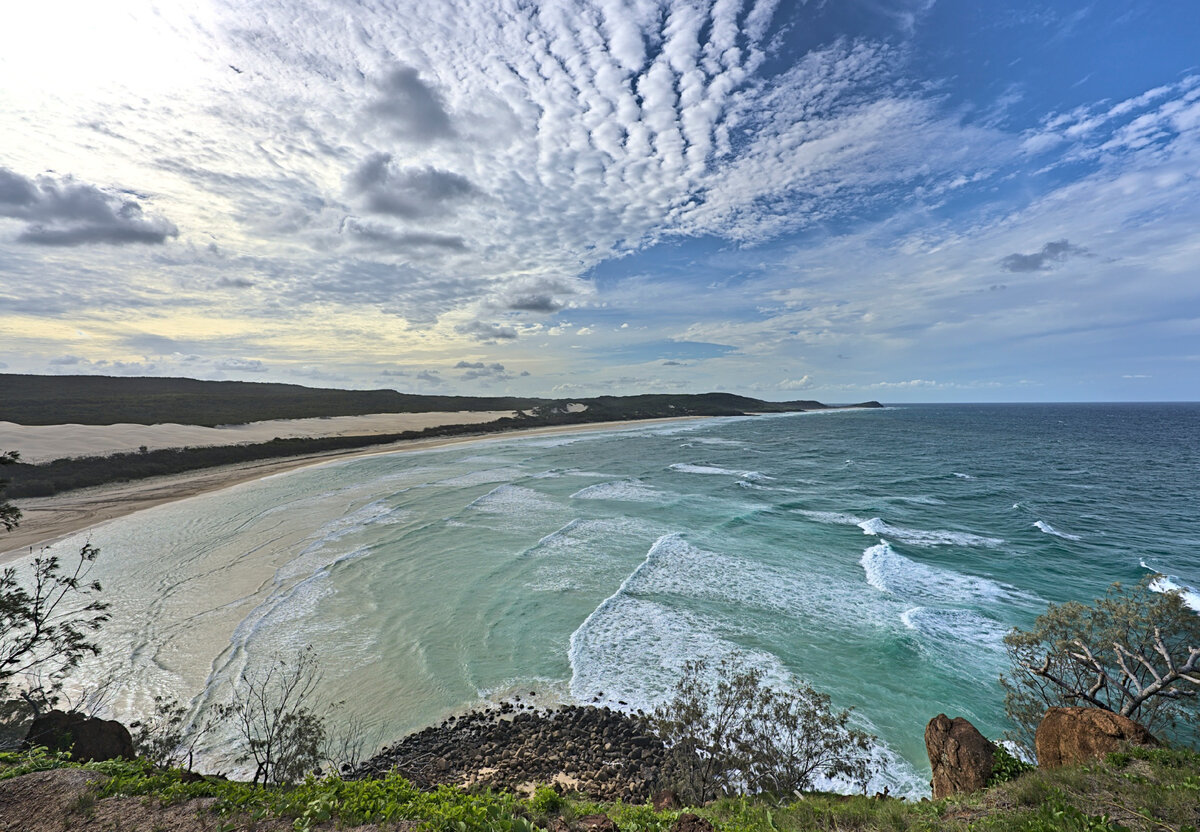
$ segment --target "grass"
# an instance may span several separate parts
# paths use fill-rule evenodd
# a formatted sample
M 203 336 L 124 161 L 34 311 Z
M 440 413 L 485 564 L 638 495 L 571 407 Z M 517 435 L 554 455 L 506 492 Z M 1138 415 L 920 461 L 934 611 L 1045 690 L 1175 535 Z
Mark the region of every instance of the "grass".
M 560 818 L 568 822 L 590 814 L 607 814 L 623 832 L 667 832 L 682 811 L 692 811 L 710 820 L 719 832 L 1098 832 L 1196 832 L 1200 819 L 1200 753 L 1168 749 L 1132 749 L 1087 766 L 1026 772 L 983 793 L 931 802 L 816 793 L 782 803 L 759 797 L 726 798 L 700 808 L 659 812 L 648 805 L 600 804 L 539 787 L 529 799 L 493 792 L 472 793 L 446 786 L 424 793 L 397 775 L 374 781 L 344 781 L 336 777 L 311 778 L 293 787 L 273 788 L 217 779 L 185 782 L 178 770 L 157 770 L 144 761 L 74 764 L 61 755 L 40 750 L 0 756 L 0 780 L 34 771 L 63 767 L 80 767 L 109 775 L 110 779 L 96 790 L 96 800 L 115 795 L 144 795 L 169 804 L 197 797 L 215 797 L 212 810 L 225 819 L 287 818 L 302 832 L 328 822 L 341 826 L 414 820 L 431 832 L 532 832 Z

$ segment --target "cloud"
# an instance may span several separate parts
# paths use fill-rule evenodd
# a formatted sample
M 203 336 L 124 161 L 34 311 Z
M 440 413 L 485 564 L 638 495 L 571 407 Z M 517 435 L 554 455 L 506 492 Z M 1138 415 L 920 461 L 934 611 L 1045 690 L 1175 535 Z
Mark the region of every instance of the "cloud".
M 464 251 L 468 248 L 462 236 L 423 232 L 403 231 L 375 223 L 365 222 L 349 216 L 343 224 L 343 229 L 357 240 L 394 249 L 434 249 L 455 252 Z
M 687 366 L 685 363 L 677 361 L 671 360 L 661 362 L 663 366 Z
M 352 193 L 363 197 L 366 210 L 407 219 L 416 219 L 444 215 L 453 204 L 476 194 L 477 188 L 465 176 L 430 166 L 396 166 L 390 153 L 374 153 L 365 159 L 349 176 L 348 185 Z
M 80 356 L 72 355 L 61 355 L 50 360 L 48 363 L 53 366 L 70 366 L 77 365 L 84 361 Z
M 223 276 L 216 279 L 214 286 L 218 288 L 237 288 L 239 289 L 250 288 L 257 284 L 253 281 L 244 277 L 233 277 Z
M 1062 263 L 1072 256 L 1086 256 L 1090 254 L 1086 248 L 1070 244 L 1067 239 L 1056 241 L 1048 242 L 1038 251 L 1030 254 L 1014 253 L 1001 259 L 1000 266 L 1006 271 L 1018 273 L 1032 272 L 1049 270 L 1053 264 Z
M 482 362 L 469 362 L 460 360 L 454 368 L 467 370 L 459 377 L 463 380 L 481 379 L 498 380 L 508 380 L 514 377 L 513 373 L 508 372 L 503 364 L 498 363 L 486 364 Z
M 417 69 L 401 65 L 395 67 L 382 78 L 378 84 L 379 95 L 368 107 L 368 112 L 386 126 L 393 135 L 399 138 L 421 144 L 427 144 L 439 139 L 452 137 L 454 133 L 449 115 L 441 96 L 434 88 L 421 79 Z
M 433 370 L 425 370 L 417 373 L 415 377 L 418 380 L 430 384 L 439 385 L 444 383 L 444 379 L 441 378 L 437 371 Z
M 464 324 L 456 325 L 455 330 L 459 333 L 481 341 L 514 340 L 519 336 L 513 327 L 475 320 Z
M 89 244 L 121 245 L 134 243 L 159 244 L 179 234 L 176 226 L 161 215 L 146 213 L 136 197 L 128 193 L 103 189 L 68 176 L 58 177 L 46 173 L 32 180 L 6 168 L 0 168 L 0 216 L 24 221 L 26 225 L 17 238 L 18 242 L 46 246 L 68 247 Z
M 213 363 L 214 369 L 224 371 L 230 371 L 248 373 L 259 373 L 266 372 L 270 369 L 260 360 L 255 359 L 227 358 Z
M 810 375 L 806 374 L 797 379 L 791 379 L 785 380 L 779 383 L 778 388 L 784 390 L 803 390 L 812 388 L 814 383 Z

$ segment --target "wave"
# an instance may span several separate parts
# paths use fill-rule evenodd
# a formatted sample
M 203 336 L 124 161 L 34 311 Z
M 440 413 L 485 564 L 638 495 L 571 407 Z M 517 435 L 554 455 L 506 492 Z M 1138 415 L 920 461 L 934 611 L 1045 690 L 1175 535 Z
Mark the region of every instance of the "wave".
M 1003 649 L 1003 639 L 1008 631 L 1004 625 L 970 610 L 918 606 L 907 609 L 901 616 L 901 620 L 906 628 L 923 636 L 940 648 L 936 653 L 949 657 L 955 657 L 965 643 L 977 647 L 998 650 Z
M 845 513 L 824 511 L 814 511 L 810 510 L 796 509 L 794 512 L 819 522 L 840 525 L 858 525 L 867 521 L 859 517 Z
M 1151 567 L 1143 559 L 1139 561 L 1141 567 L 1156 574 L 1149 584 L 1150 590 L 1163 594 L 1177 592 L 1185 605 L 1200 614 L 1200 589 L 1181 582 L 1178 577 L 1165 574 Z
M 1078 541 L 1082 539 L 1080 536 L 1059 531 L 1043 521 L 1039 520 L 1032 524 L 1032 525 L 1044 533 L 1064 539 L 1072 541 Z
M 1003 544 L 1004 540 L 967 533 L 937 530 L 921 530 L 894 526 L 877 517 L 856 524 L 868 535 L 887 536 L 913 545 L 927 547 L 943 545 L 961 546 L 965 547 L 978 546 L 993 548 Z
M 754 471 L 738 471 L 715 466 L 699 465 L 684 463 L 670 464 L 669 469 L 681 472 L 704 475 L 727 475 L 755 481 L 766 481 L 775 480 L 773 477 Z
M 431 483 L 437 486 L 466 487 L 503 482 L 510 482 L 527 474 L 524 470 L 514 467 L 479 470 Z
M 667 497 L 666 493 L 646 483 L 636 479 L 628 479 L 602 483 L 586 487 L 570 495 L 570 499 L 597 500 L 610 500 L 636 502 L 659 503 L 665 502 Z
M 935 605 L 949 598 L 961 602 L 1007 602 L 1016 601 L 1029 602 L 1037 599 L 1014 588 L 989 579 L 965 574 L 915 561 L 896 552 L 885 539 L 865 550 L 860 561 L 868 583 L 879 591 L 911 600 Z
M 714 665 L 740 649 L 744 663 L 761 671 L 771 686 L 793 686 L 795 678 L 774 654 L 760 650 L 742 650 L 720 622 L 703 614 L 637 595 L 656 583 L 654 572 L 675 565 L 671 562 L 683 554 L 704 554 L 685 543 L 677 533 L 661 536 L 648 552 L 645 560 L 622 582 L 617 591 L 603 601 L 571 635 L 569 654 L 571 673 L 569 691 L 576 702 L 602 704 L 629 711 L 650 710 L 669 699 L 681 669 L 689 660 L 704 659 Z M 918 797 L 928 792 L 915 770 L 882 742 L 877 742 L 869 752 L 881 765 L 869 788 Z M 844 792 L 855 791 L 855 785 L 837 778 L 821 781 L 824 788 Z M 865 718 L 856 713 L 856 720 L 865 723 Z
M 954 477 L 962 479 L 971 480 L 977 479 L 972 475 L 966 473 L 956 472 L 952 472 Z

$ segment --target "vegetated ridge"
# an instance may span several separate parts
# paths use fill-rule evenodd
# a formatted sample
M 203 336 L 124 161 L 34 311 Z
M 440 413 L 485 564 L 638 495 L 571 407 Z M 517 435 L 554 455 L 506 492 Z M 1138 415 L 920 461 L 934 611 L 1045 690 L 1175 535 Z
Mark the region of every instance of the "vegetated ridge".
M 64 376 L 0 374 L 0 420 L 26 425 L 70 424 L 167 423 L 214 426 L 272 420 L 398 413 L 511 410 L 534 413 L 556 413 L 565 420 L 582 422 L 692 415 L 738 415 L 749 412 L 789 412 L 826 409 L 830 406 L 811 400 L 771 402 L 726 393 L 666 394 L 559 399 L 520 397 L 479 397 L 405 394 L 390 389 L 360 390 L 313 388 L 290 384 L 146 377 Z M 565 412 L 570 402 L 588 406 L 575 414 Z M 876 401 L 858 406 L 881 406 Z
M 725 393 L 612 396 L 560 400 L 504 397 L 420 396 L 388 390 L 361 391 L 309 388 L 296 385 L 161 378 L 122 378 L 91 376 L 44 376 L 0 374 L 0 420 L 26 425 L 57 424 L 175 423 L 211 426 L 277 419 L 312 418 L 380 413 L 512 410 L 518 415 L 481 424 L 445 425 L 401 433 L 277 439 L 267 442 L 216 446 L 169 448 L 144 452 L 67 458 L 36 465 L 22 463 L 9 466 L 11 498 L 44 497 L 75 489 L 230 464 L 376 446 L 407 440 L 485 434 L 525 428 L 684 416 L 730 416 L 835 409 L 812 400 L 771 402 Z M 882 407 L 873 401 L 850 407 Z

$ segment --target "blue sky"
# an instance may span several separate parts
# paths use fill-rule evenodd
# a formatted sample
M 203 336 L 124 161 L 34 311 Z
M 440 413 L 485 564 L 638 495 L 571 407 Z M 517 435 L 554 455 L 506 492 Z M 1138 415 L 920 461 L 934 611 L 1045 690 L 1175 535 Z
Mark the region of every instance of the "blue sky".
M 176 4 L 115 0 L 103 4 L 46 1 L 5 10 L 0 57 L 0 371 L 234 378 L 433 393 L 579 395 L 726 390 L 775 399 L 919 401 L 1196 400 L 1200 382 L 1200 14 L 1194 2 L 960 3 L 920 1 L 647 0 L 364 2 L 253 0 Z

